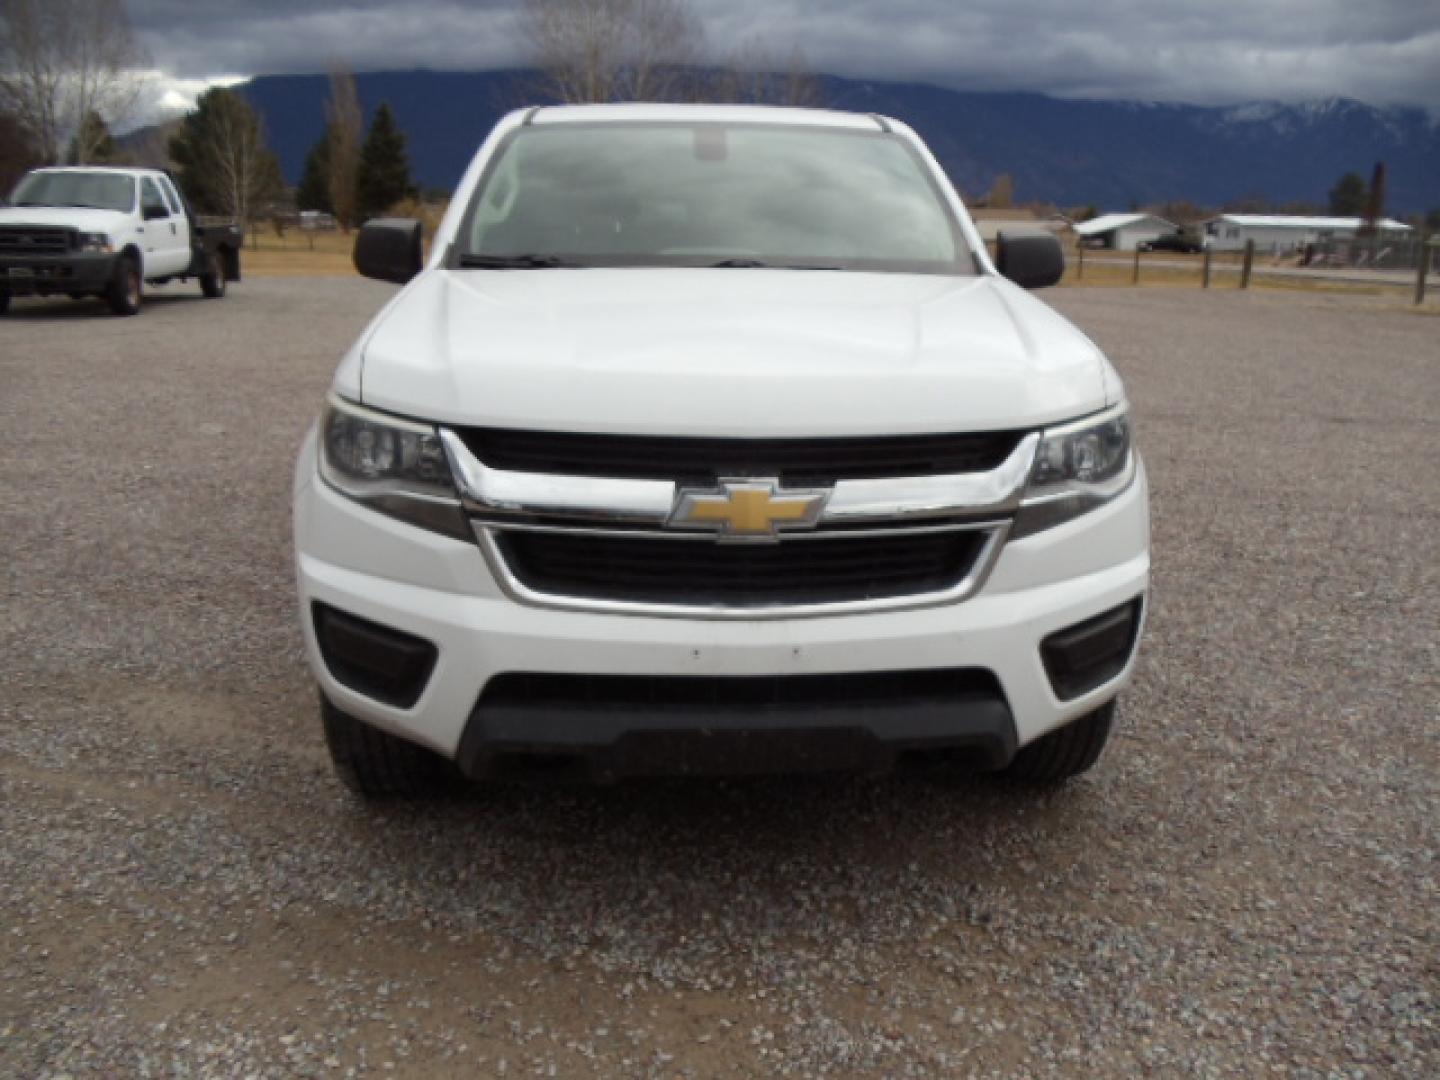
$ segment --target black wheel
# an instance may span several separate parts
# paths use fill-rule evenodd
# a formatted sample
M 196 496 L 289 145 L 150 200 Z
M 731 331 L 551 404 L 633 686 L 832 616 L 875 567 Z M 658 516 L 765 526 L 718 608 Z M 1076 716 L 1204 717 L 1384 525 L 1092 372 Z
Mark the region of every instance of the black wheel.
M 227 283 L 224 260 L 219 252 L 213 252 L 207 257 L 205 270 L 199 277 L 200 286 L 203 294 L 206 298 L 220 298 L 225 295 Z
M 88 294 L 82 292 L 70 291 L 67 294 L 70 299 L 78 301 L 86 299 Z
M 1004 773 L 1007 777 L 1027 783 L 1044 784 L 1058 783 L 1088 770 L 1098 759 L 1108 740 L 1112 727 L 1116 704 L 1113 700 L 1094 711 L 1044 736 L 1021 749 Z
M 459 772 L 452 763 L 429 750 L 381 731 L 342 712 L 322 696 L 321 713 L 327 746 L 336 771 L 351 790 L 365 799 L 412 798 L 441 795 L 454 791 L 460 784 Z
M 140 269 L 136 261 L 129 257 L 122 257 L 117 263 L 113 278 L 106 292 L 106 298 L 112 311 L 119 316 L 132 316 L 138 313 L 141 307 L 142 287 Z
M 11 300 L 11 295 L 8 291 L 0 290 L 0 315 L 4 315 L 8 311 Z

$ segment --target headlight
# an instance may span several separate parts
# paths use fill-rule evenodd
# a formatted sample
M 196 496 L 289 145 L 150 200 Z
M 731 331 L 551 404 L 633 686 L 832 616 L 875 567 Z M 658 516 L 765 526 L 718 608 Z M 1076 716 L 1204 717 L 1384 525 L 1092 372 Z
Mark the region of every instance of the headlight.
M 384 414 L 347 402 L 331 393 L 319 426 L 319 470 L 323 479 L 343 495 L 363 503 L 377 511 L 421 527 L 466 540 L 474 539 L 461 508 L 443 447 L 435 427 Z
M 1123 404 L 1099 416 L 1043 431 L 1025 494 L 1010 534 L 1012 538 L 1027 536 L 1072 519 L 1114 498 L 1129 486 L 1136 472 L 1127 407 Z
M 115 251 L 109 237 L 103 233 L 93 233 L 83 232 L 79 234 L 80 250 L 85 253 L 109 253 Z

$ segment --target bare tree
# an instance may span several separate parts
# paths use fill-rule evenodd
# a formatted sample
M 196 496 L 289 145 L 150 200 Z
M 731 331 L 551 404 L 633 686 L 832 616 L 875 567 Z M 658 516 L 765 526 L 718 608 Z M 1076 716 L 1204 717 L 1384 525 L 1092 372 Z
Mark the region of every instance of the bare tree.
M 216 188 L 226 212 L 238 222 L 249 223 L 255 215 L 257 203 L 274 195 L 274 158 L 266 148 L 261 120 L 239 96 L 227 91 L 228 107 L 218 110 L 211 134 Z
M 764 104 L 814 108 L 824 101 L 820 82 L 810 71 L 803 51 L 797 46 L 786 61 L 780 61 L 759 39 L 752 39 L 737 50 L 725 64 L 699 85 L 695 100 L 740 104 Z
M 38 151 L 30 133 L 18 119 L 0 108 L 0 198 L 4 198 L 23 174 L 40 163 Z
M 266 145 L 262 121 L 246 100 L 237 92 L 215 86 L 200 97 L 195 110 L 188 114 L 170 145 L 170 155 L 179 168 L 182 186 L 203 211 L 221 212 L 246 225 L 260 213 L 264 203 L 274 199 L 283 185 L 277 160 Z
M 543 76 L 542 93 L 556 100 L 569 103 L 594 103 L 631 100 L 659 101 L 685 99 L 693 65 L 699 60 L 703 45 L 703 28 L 682 0 L 528 0 L 523 17 L 525 30 L 535 51 L 535 62 Z
M 984 206 L 995 209 L 1009 209 L 1014 207 L 1015 190 L 1013 177 L 1009 172 L 998 174 L 984 200 Z
M 78 163 L 88 162 L 95 148 L 88 135 L 101 129 L 84 121 L 93 114 L 113 126 L 131 117 L 146 83 L 149 59 L 135 38 L 123 0 L 0 0 L 0 100 L 33 134 L 44 160 L 57 163 L 68 141 L 73 144 Z
M 363 114 L 353 74 L 338 65 L 333 65 L 330 74 L 331 94 L 326 106 L 328 149 L 328 186 L 334 213 L 343 230 L 347 230 L 357 223 L 359 208 L 359 189 L 358 184 L 361 146 L 363 133 Z

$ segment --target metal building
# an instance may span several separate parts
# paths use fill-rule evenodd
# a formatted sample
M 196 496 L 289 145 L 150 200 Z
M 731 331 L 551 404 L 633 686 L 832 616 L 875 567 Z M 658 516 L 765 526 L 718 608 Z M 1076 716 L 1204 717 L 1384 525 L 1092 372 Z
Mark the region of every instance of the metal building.
M 1203 223 L 1203 236 L 1205 245 L 1214 251 L 1232 251 L 1244 249 L 1247 240 L 1254 240 L 1257 251 L 1276 254 L 1296 251 L 1310 244 L 1354 239 L 1365 224 L 1365 220 L 1357 217 L 1339 217 L 1247 214 L 1222 214 Z M 1387 218 L 1378 223 L 1381 238 L 1399 238 L 1407 236 L 1413 230 L 1402 222 Z
M 1085 246 L 1127 251 L 1133 251 L 1138 244 L 1179 232 L 1176 225 L 1158 216 L 1142 213 L 1109 213 L 1072 226 Z

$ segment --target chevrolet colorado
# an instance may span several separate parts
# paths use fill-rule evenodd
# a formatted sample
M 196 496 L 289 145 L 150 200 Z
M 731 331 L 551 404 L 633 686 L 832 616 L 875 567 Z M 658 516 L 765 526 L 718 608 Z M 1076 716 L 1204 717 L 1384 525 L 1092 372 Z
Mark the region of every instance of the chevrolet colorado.
M 183 195 L 166 172 L 150 169 L 85 166 L 34 170 L 20 179 L 7 206 L 0 208 L 0 315 L 7 311 L 13 295 L 102 296 L 116 315 L 134 315 L 141 309 L 143 281 L 161 285 L 173 279 L 197 278 L 205 297 L 223 297 L 228 281 L 239 280 L 241 235 L 237 226 L 199 226 Z
M 940 167 L 907 125 L 875 115 L 758 107 L 621 105 L 535 108 L 504 117 L 478 151 L 424 258 L 419 223 L 391 218 L 364 227 L 354 257 L 361 273 L 404 284 L 345 355 L 294 471 L 294 539 L 303 631 L 330 753 L 342 777 L 364 796 L 422 793 L 453 778 L 846 768 L 873 771 L 925 756 L 1051 783 L 1088 769 L 1104 747 L 1143 625 L 1149 565 L 1146 482 L 1121 381 L 1094 343 L 1024 289 L 1056 283 L 1064 258 L 1051 235 L 1001 235 L 993 261 Z

